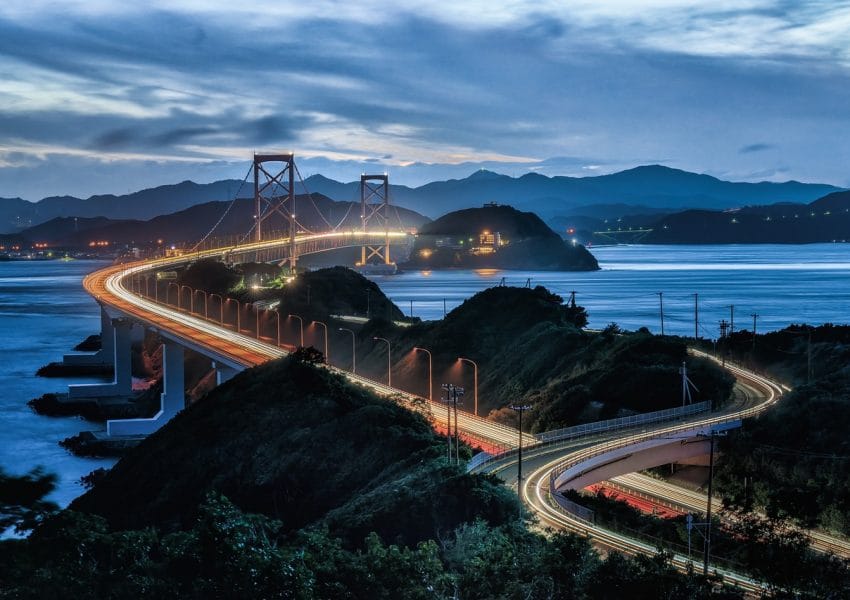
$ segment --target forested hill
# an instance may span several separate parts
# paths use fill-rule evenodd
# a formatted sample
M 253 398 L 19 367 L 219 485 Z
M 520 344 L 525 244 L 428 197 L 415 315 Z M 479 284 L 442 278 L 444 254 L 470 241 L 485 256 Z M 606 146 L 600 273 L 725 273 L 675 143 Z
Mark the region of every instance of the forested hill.
M 459 210 L 445 215 L 421 227 L 407 268 L 485 268 L 563 270 L 595 270 L 599 268 L 596 259 L 583 246 L 565 242 L 534 213 L 520 211 L 510 206 L 489 204 L 482 207 Z

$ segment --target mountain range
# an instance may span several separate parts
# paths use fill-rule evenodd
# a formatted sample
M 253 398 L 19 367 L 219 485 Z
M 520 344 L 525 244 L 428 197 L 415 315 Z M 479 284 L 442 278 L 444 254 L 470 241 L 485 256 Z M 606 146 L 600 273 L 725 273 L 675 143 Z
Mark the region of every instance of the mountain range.
M 157 216 L 149 220 L 125 219 L 58 217 L 11 235 L 0 235 L 0 242 L 5 245 L 30 242 L 46 242 L 52 246 L 69 247 L 87 247 L 92 241 L 105 240 L 112 244 L 128 244 L 137 245 L 156 244 L 159 239 L 171 244 L 192 244 L 204 238 L 215 226 L 214 237 L 220 238 L 243 239 L 252 228 L 254 208 L 253 199 L 238 199 L 231 203 L 223 201 L 204 202 L 176 212 Z M 360 228 L 360 206 L 349 202 L 337 202 L 315 192 L 310 197 L 297 195 L 298 221 L 306 230 L 317 231 L 328 229 L 327 220 L 346 229 Z M 428 221 L 427 217 L 397 206 L 390 216 L 392 226 L 406 229 L 419 227 Z M 281 215 L 274 213 L 264 223 L 264 231 L 288 231 L 288 224 Z
M 724 181 L 711 176 L 692 173 L 657 165 L 649 165 L 607 175 L 580 178 L 563 176 L 550 177 L 533 173 L 516 178 L 484 170 L 477 171 L 466 178 L 432 182 L 418 187 L 390 185 L 391 202 L 433 218 L 455 210 L 495 202 L 534 212 L 546 219 L 573 214 L 601 216 L 644 213 L 661 209 L 667 212 L 694 208 L 714 210 L 782 202 L 807 203 L 842 189 L 830 185 L 801 183 L 794 181 L 782 183 L 748 183 Z M 231 200 L 236 194 L 243 198 L 251 195 L 251 186 L 234 179 L 199 185 L 190 181 L 147 189 L 125 195 L 99 195 L 84 199 L 67 196 L 48 197 L 34 203 L 18 198 L 0 198 L 0 231 L 14 233 L 58 217 L 74 217 L 81 218 L 105 217 L 111 219 L 149 220 L 157 216 L 177 212 L 200 203 Z M 359 202 L 359 181 L 343 183 L 314 174 L 296 187 L 298 191 L 315 192 L 338 201 Z
M 465 179 L 432 182 L 416 188 L 391 185 L 390 194 L 392 201 L 433 218 L 458 209 L 478 206 L 492 202 L 510 205 L 520 210 L 533 212 L 544 218 L 570 214 L 587 214 L 586 206 L 611 205 L 608 214 L 618 214 L 615 209 L 624 205 L 655 209 L 679 210 L 689 208 L 720 209 L 785 202 L 809 202 L 841 189 L 831 185 L 802 183 L 794 181 L 779 183 L 764 182 L 752 183 L 724 181 L 708 175 L 697 174 L 658 165 L 649 165 L 607 175 L 588 177 L 548 176 L 532 173 L 516 178 L 480 169 Z M 359 198 L 359 182 L 342 183 L 315 175 L 305 181 L 311 190 L 339 200 Z

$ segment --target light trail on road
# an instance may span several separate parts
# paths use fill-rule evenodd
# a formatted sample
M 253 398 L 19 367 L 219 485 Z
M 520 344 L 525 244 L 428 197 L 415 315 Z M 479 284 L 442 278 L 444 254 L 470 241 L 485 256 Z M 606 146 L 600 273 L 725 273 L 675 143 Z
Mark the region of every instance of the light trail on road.
M 222 325 L 139 296 L 123 285 L 126 278 L 153 270 L 171 267 L 203 258 L 218 257 L 237 248 L 239 254 L 289 244 L 288 239 L 254 243 L 231 248 L 207 250 L 181 256 L 107 267 L 91 274 L 84 279 L 84 288 L 100 302 L 134 319 L 192 345 L 199 346 L 245 367 L 252 367 L 276 358 L 286 356 L 288 352 L 270 343 L 228 329 Z M 458 428 L 471 441 L 476 441 L 491 447 L 511 448 L 517 445 L 518 430 L 458 410 Z M 411 406 L 424 406 L 428 415 L 438 424 L 445 426 L 444 406 L 401 390 L 393 388 L 329 365 L 324 365 L 328 370 L 342 375 L 352 382 L 369 388 L 382 396 L 399 398 Z M 297 243 L 337 237 L 357 239 L 359 234 L 355 233 L 317 234 L 297 237 Z M 403 237 L 408 234 L 390 231 L 393 237 Z

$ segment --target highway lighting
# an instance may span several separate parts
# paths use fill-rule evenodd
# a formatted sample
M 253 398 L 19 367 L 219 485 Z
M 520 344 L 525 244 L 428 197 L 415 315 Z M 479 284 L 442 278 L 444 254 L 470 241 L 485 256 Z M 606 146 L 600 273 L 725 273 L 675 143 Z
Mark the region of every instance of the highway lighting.
M 241 305 L 239 301 L 231 298 L 227 298 L 224 304 L 228 304 L 231 302 L 235 302 L 237 306 L 236 309 L 236 332 L 239 333 L 241 329 Z
M 183 293 L 184 289 L 188 289 L 190 293 L 190 308 L 189 310 L 190 314 L 194 313 L 194 290 L 190 286 L 186 285 L 182 285 L 179 287 L 178 298 L 178 305 L 179 303 L 179 298 Z
M 298 319 L 299 323 L 300 333 L 300 347 L 304 347 L 304 337 L 303 324 L 303 320 L 300 316 L 292 314 L 288 314 L 288 318 L 294 318 Z
M 478 367 L 477 363 L 470 359 L 462 357 L 459 357 L 457 361 L 466 362 L 472 365 L 474 369 L 474 383 L 473 387 L 474 401 L 474 415 L 478 417 Z
M 354 331 L 350 329 L 341 327 L 337 329 L 340 331 L 346 331 L 351 334 L 352 342 L 352 368 L 351 372 L 356 375 L 356 337 Z
M 223 325 L 224 310 L 224 306 L 225 302 L 221 295 L 213 293 L 212 292 L 209 296 L 210 299 L 215 296 L 218 297 L 219 301 L 220 313 L 220 317 L 219 322 Z
M 433 372 L 432 355 L 430 351 L 426 349 L 418 347 L 414 347 L 413 350 L 427 353 L 428 357 L 429 375 L 428 374 L 429 394 L 428 399 L 433 402 Z
M 165 301 L 167 305 L 168 301 L 168 295 L 172 285 L 176 288 L 177 292 L 176 299 L 176 305 L 178 310 L 180 310 L 180 288 L 178 284 L 173 282 L 169 282 L 166 291 L 166 296 Z
M 373 337 L 372 339 L 376 341 L 384 341 L 387 345 L 387 382 L 388 387 L 392 387 L 391 370 L 391 344 L 389 340 L 385 338 L 381 337 Z
M 323 322 L 314 320 L 311 324 L 316 324 L 321 325 L 324 329 L 324 353 L 325 361 L 330 365 L 329 356 L 328 331 L 327 325 Z

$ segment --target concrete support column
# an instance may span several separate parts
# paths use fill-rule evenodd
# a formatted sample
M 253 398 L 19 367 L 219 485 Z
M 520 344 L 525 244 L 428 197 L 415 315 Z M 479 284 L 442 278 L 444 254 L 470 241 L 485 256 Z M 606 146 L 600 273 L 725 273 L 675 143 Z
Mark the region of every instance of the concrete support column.
M 213 361 L 212 368 L 216 370 L 216 385 L 220 385 L 225 382 L 228 381 L 238 373 L 239 371 L 231 367 Z
M 110 322 L 109 328 L 112 334 L 112 361 L 114 372 L 112 383 L 96 384 L 82 384 L 69 386 L 69 399 L 130 396 L 132 391 L 131 356 L 131 334 L 132 322 L 125 319 L 116 319 Z
M 64 355 L 63 359 L 63 363 L 67 365 L 80 366 L 99 366 L 113 364 L 114 354 L 114 332 L 111 318 L 105 309 L 101 305 L 101 349 L 93 353 L 81 353 Z
M 147 418 L 112 420 L 107 421 L 107 436 L 132 436 L 147 435 L 156 431 L 183 409 L 185 404 L 184 388 L 185 384 L 184 371 L 184 347 L 175 342 L 168 341 L 163 344 L 163 391 L 160 398 L 160 411 L 151 418 Z
M 184 386 L 184 348 L 173 342 L 164 342 L 163 347 L 163 392 L 161 396 L 161 409 L 160 413 L 165 421 L 169 420 L 185 407 Z

